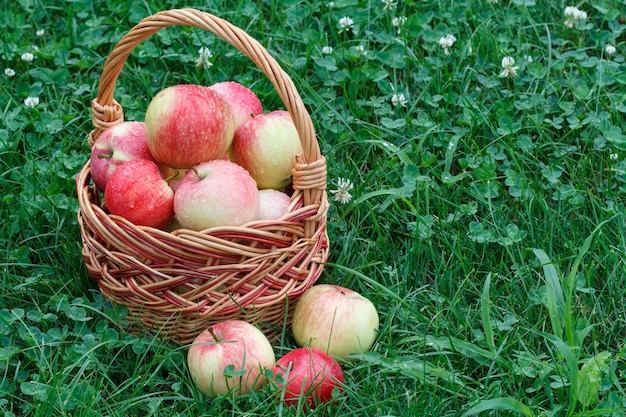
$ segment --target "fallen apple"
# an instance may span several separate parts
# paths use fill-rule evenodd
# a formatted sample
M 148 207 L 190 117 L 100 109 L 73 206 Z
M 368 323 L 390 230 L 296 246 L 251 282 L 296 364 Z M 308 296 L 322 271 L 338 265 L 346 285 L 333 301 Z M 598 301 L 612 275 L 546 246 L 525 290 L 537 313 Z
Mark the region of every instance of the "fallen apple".
M 135 122 L 131 121 L 121 123 L 110 127 L 104 130 L 96 140 L 91 148 L 90 160 L 91 176 L 94 183 L 100 191 L 104 191 L 107 183 L 112 173 L 121 165 L 126 162 L 137 159 L 141 159 L 154 160 L 146 143 L 146 130 L 144 122 Z
M 379 316 L 376 308 L 372 302 L 355 291 L 340 286 L 325 284 L 320 284 L 311 287 L 300 296 L 294 310 L 292 327 L 295 340 L 298 346 L 309 346 L 321 349 L 335 357 L 346 359 L 352 353 L 360 353 L 370 350 L 376 338 L 379 325 Z
M 313 348 L 298 348 L 288 353 L 278 360 L 273 370 L 274 376 L 274 382 L 280 390 L 280 395 L 288 405 L 294 405 L 300 403 L 310 408 L 314 408 L 333 399 L 333 390 L 343 391 L 343 385 L 345 381 L 341 366 L 335 359 L 321 350 Z
M 209 88 L 221 94 L 226 101 L 230 104 L 233 114 L 235 129 L 249 119 L 263 113 L 262 103 L 254 92 L 247 87 L 235 81 L 225 81 L 211 85 Z
M 157 162 L 176 168 L 189 168 L 202 162 L 223 158 L 228 151 L 233 139 L 234 131 L 234 121 L 230 105 L 220 94 L 204 86 L 189 84 L 180 84 L 163 89 L 151 100 L 146 111 L 145 120 L 147 135 L 147 143 L 151 153 Z
M 295 156 L 303 151 L 298 133 L 289 113 L 282 110 L 278 110 L 259 115 L 245 122 L 236 129 L 230 152 L 233 160 L 247 170 L 257 183 L 260 190 L 269 188 L 282 190 L 286 186 L 291 183 L 291 171 L 295 162 Z
M 121 164 L 113 173 L 109 179 L 104 193 L 105 205 L 111 214 L 122 216 L 136 225 L 148 226 L 158 228 L 165 226 L 173 218 L 173 208 L 174 192 L 162 175 L 155 162 L 143 159 L 138 159 Z
M 254 389 L 259 389 L 266 381 L 264 374 L 264 369 L 271 369 L 275 364 L 275 357 L 273 349 L 267 338 L 258 328 L 247 322 L 239 320 L 229 320 L 213 325 L 198 335 L 188 350 L 187 361 L 192 380 L 200 392 L 208 396 L 225 394 L 233 390 L 237 394 L 247 393 Z
M 259 207 L 259 196 L 256 183 L 245 169 L 233 162 L 222 160 L 215 160 L 201 163 L 188 171 L 177 187 L 174 198 L 174 208 L 175 216 L 182 227 L 198 231 L 215 226 L 238 226 L 244 223 L 252 221 L 257 218 Z

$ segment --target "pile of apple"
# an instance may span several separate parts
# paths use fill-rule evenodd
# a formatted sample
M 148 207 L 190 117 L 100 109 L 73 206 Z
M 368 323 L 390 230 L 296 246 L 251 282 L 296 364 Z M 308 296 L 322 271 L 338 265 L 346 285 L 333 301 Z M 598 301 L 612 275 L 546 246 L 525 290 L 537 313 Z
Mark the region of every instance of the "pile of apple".
M 200 334 L 190 346 L 187 357 L 188 366 L 192 379 L 199 391 L 206 395 L 211 396 L 232 392 L 240 394 L 260 389 L 268 380 L 275 385 L 277 398 L 289 406 L 299 404 L 303 407 L 313 408 L 334 398 L 334 391 L 342 393 L 346 381 L 339 361 L 350 360 L 350 354 L 368 351 L 375 341 L 379 325 L 379 314 L 372 302 L 355 291 L 335 285 L 321 284 L 310 288 L 301 295 L 294 310 L 292 330 L 298 348 L 290 351 L 276 361 L 273 347 L 264 334 L 256 327 L 244 321 L 236 320 L 225 321 L 214 325 Z
M 288 211 L 290 196 L 284 192 L 290 181 L 295 155 L 302 152 L 299 136 L 288 112 L 279 109 L 265 113 L 259 99 L 253 91 L 237 82 L 227 81 L 208 86 L 184 84 L 167 87 L 156 94 L 147 107 L 144 122 L 129 121 L 110 127 L 103 131 L 92 146 L 90 162 L 92 179 L 97 188 L 103 192 L 106 207 L 111 214 L 122 216 L 136 225 L 173 229 L 180 227 L 198 231 L 217 226 L 238 226 L 254 220 L 276 220 Z

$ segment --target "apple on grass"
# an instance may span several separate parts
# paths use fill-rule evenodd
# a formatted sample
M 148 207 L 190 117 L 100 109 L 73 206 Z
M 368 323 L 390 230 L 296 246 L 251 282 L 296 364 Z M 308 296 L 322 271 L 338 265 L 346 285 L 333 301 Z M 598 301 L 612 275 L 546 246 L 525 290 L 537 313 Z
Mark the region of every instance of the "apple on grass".
M 91 176 L 94 183 L 100 191 L 104 191 L 107 183 L 113 172 L 121 165 L 126 162 L 137 159 L 154 160 L 146 143 L 146 130 L 144 122 L 135 122 L 131 121 L 118 124 L 105 129 L 96 140 L 92 147 L 90 157 Z
M 163 89 L 151 100 L 146 111 L 145 120 L 147 135 L 147 144 L 155 160 L 162 164 L 177 168 L 189 168 L 202 162 L 223 158 L 228 151 L 234 136 L 234 121 L 231 108 L 227 101 L 218 93 L 205 86 L 190 84 L 180 84 Z
M 263 110 L 262 103 L 254 92 L 247 87 L 235 81 L 224 81 L 209 86 L 209 88 L 221 94 L 226 101 L 230 104 L 233 114 L 235 129 L 249 119 L 258 115 L 263 114 Z
M 300 296 L 294 310 L 292 327 L 295 340 L 298 346 L 309 346 L 321 349 L 333 356 L 344 359 L 348 359 L 350 354 L 366 352 L 371 348 L 376 338 L 379 325 L 379 316 L 376 308 L 371 301 L 355 291 L 339 286 L 327 284 L 320 284 L 311 287 Z
M 148 226 L 158 228 L 163 227 L 173 218 L 173 208 L 174 192 L 162 175 L 155 162 L 143 159 L 138 159 L 121 164 L 110 177 L 104 195 L 105 204 L 111 214 L 122 216 L 136 225 Z
M 342 393 L 345 380 L 341 366 L 335 359 L 321 350 L 313 348 L 299 348 L 291 351 L 278 360 L 273 370 L 275 384 L 281 390 L 280 394 L 286 404 L 295 405 L 299 403 L 312 409 L 321 404 L 332 400 L 334 389 Z
M 198 335 L 188 350 L 187 359 L 188 367 L 193 381 L 199 391 L 208 396 L 225 394 L 232 390 L 239 394 L 245 394 L 254 389 L 259 389 L 266 381 L 264 374 L 264 369 L 271 369 L 275 364 L 275 357 L 273 349 L 267 338 L 258 328 L 247 322 L 240 320 L 229 320 L 213 325 Z
M 276 189 L 281 190 L 291 182 L 291 171 L 294 165 L 296 155 L 302 153 L 302 147 L 298 133 L 289 113 L 283 110 L 276 110 L 269 113 L 258 115 L 242 124 L 236 129 L 230 152 L 233 160 L 247 170 L 257 183 L 259 189 Z
M 281 191 L 273 189 L 264 189 L 259 191 L 259 210 L 257 218 L 259 220 L 277 220 L 287 213 L 291 198 L 285 193 Z
M 232 162 L 224 160 L 214 160 L 199 164 L 187 172 L 177 187 L 174 197 L 174 207 L 175 217 L 183 228 L 199 231 L 212 227 L 221 226 L 237 226 L 257 219 L 259 207 L 259 193 L 255 182 L 246 170 L 240 166 Z

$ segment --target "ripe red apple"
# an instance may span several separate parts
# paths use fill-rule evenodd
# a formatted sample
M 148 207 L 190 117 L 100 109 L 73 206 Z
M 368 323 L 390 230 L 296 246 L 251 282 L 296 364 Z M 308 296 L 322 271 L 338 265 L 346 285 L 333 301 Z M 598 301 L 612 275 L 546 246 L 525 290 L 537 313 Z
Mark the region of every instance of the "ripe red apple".
M 235 81 L 226 81 L 211 85 L 209 88 L 221 94 L 226 101 L 230 104 L 234 119 L 235 129 L 249 119 L 257 115 L 263 114 L 263 110 L 262 103 L 254 92 L 245 86 Z
M 232 112 L 229 104 L 220 94 L 204 86 L 189 84 L 173 85 L 162 90 L 151 100 L 146 111 L 145 120 L 147 135 L 147 144 L 155 160 L 163 164 L 177 168 L 189 168 L 202 162 L 222 158 L 227 152 L 233 139 L 234 131 L 234 122 Z
M 272 346 L 264 334 L 257 328 L 251 324 L 240 320 L 229 320 L 213 325 L 198 335 L 190 347 L 187 356 L 188 367 L 193 381 L 200 392 L 209 396 L 228 393 L 232 388 L 237 394 L 246 393 L 259 388 L 265 383 L 264 370 L 272 368 L 275 364 L 275 357 Z
M 260 189 L 282 189 L 291 182 L 291 171 L 294 165 L 294 159 L 296 155 L 302 152 L 299 136 L 289 113 L 282 110 L 277 110 L 269 113 L 258 115 L 244 123 L 236 129 L 231 149 L 231 156 L 235 162 L 244 167 L 255 180 Z
M 333 400 L 332 392 L 336 387 L 341 393 L 345 382 L 343 372 L 338 362 L 329 355 L 319 349 L 311 348 L 298 348 L 288 353 L 278 360 L 273 370 L 275 383 L 279 389 L 284 390 L 284 402 L 289 405 L 298 404 L 299 400 L 310 408 L 314 408 L 318 405 Z
M 106 206 L 112 214 L 119 215 L 137 225 L 148 226 L 158 228 L 167 224 L 173 218 L 173 206 L 174 192 L 162 176 L 160 171 L 155 162 L 143 159 L 138 159 L 121 164 L 111 176 L 106 187 L 104 196 Z
M 202 163 L 187 172 L 178 186 L 174 198 L 174 206 L 175 216 L 182 227 L 199 231 L 210 227 L 221 226 L 237 226 L 256 219 L 259 208 L 259 197 L 256 183 L 245 169 L 235 163 L 224 160 L 215 160 Z
M 107 183 L 112 173 L 122 164 L 129 161 L 137 159 L 141 159 L 154 160 L 148 148 L 146 141 L 146 128 L 143 122 L 132 122 L 124 122 L 110 127 L 103 131 L 94 143 L 91 150 L 90 160 L 91 174 L 92 179 L 99 190 L 104 191 Z
M 257 218 L 259 220 L 277 220 L 286 214 L 291 200 L 288 194 L 281 191 L 273 189 L 265 189 L 259 191 L 259 212 Z
M 300 296 L 294 310 L 293 321 L 293 334 L 298 346 L 309 346 L 321 349 L 333 356 L 345 359 L 352 353 L 359 353 L 367 351 L 371 348 L 376 338 L 379 325 L 379 316 L 376 308 L 372 302 L 355 291 L 340 286 L 325 284 L 319 284 L 311 287 Z

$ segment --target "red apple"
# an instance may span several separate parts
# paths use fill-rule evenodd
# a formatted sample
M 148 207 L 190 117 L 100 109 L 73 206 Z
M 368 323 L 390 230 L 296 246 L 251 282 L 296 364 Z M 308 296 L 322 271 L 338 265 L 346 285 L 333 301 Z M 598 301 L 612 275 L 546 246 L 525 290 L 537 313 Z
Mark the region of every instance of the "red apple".
M 146 143 L 146 130 L 144 122 L 134 122 L 130 121 L 112 126 L 103 131 L 92 146 L 90 159 L 91 175 L 92 179 L 99 190 L 104 191 L 107 183 L 112 173 L 122 164 L 129 161 L 137 159 L 141 159 L 154 160 Z
M 265 189 L 259 191 L 259 212 L 257 218 L 259 220 L 277 220 L 286 214 L 291 200 L 288 194 L 281 191 L 273 189 Z
M 120 215 L 135 224 L 159 228 L 167 224 L 173 218 L 173 206 L 174 192 L 162 176 L 160 171 L 155 162 L 143 159 L 138 159 L 121 164 L 111 176 L 106 187 L 104 196 L 106 206 L 111 214 Z
M 291 405 L 301 403 L 313 408 L 320 404 L 325 403 L 333 399 L 333 391 L 336 387 L 341 393 L 345 382 L 342 369 L 338 362 L 329 355 L 319 349 L 311 348 L 298 348 L 288 353 L 278 360 L 273 370 L 275 383 L 284 393 L 284 400 L 286 404 Z
M 189 168 L 202 162 L 222 158 L 227 152 L 233 139 L 234 131 L 234 122 L 232 112 L 229 104 L 220 94 L 204 86 L 189 84 L 173 85 L 162 90 L 153 98 L 148 106 L 145 117 L 145 121 L 147 133 L 147 144 L 155 160 L 163 164 L 177 168 Z
M 275 364 L 275 357 L 272 346 L 264 334 L 257 328 L 251 324 L 240 320 L 230 320 L 213 325 L 198 335 L 190 347 L 187 356 L 188 367 L 193 381 L 199 391 L 206 395 L 211 396 L 228 393 L 232 389 L 238 394 L 250 392 L 251 390 L 260 388 L 266 381 L 263 371 L 272 368 Z
M 233 162 L 222 160 L 215 160 L 202 163 L 187 172 L 178 186 L 174 198 L 174 209 L 176 218 L 182 227 L 197 231 L 216 226 L 237 226 L 256 219 L 259 208 L 259 199 L 258 190 L 255 182 L 246 170 Z
M 236 129 L 231 149 L 231 156 L 235 162 L 244 167 L 255 180 L 260 189 L 282 189 L 291 182 L 291 171 L 294 165 L 296 155 L 302 152 L 299 136 L 289 113 L 282 110 L 277 110 L 266 114 L 259 115 L 247 121 Z
M 249 119 L 255 116 L 263 113 L 262 103 L 253 91 L 241 84 L 233 81 L 226 81 L 211 85 L 209 88 L 221 94 L 226 101 L 230 104 L 234 119 L 235 129 Z
M 345 359 L 352 353 L 360 353 L 370 350 L 376 338 L 379 325 L 379 316 L 376 308 L 372 302 L 355 291 L 340 286 L 325 284 L 319 284 L 311 287 L 300 296 L 294 310 L 293 321 L 293 334 L 298 346 L 309 346 L 321 349 L 333 356 Z

